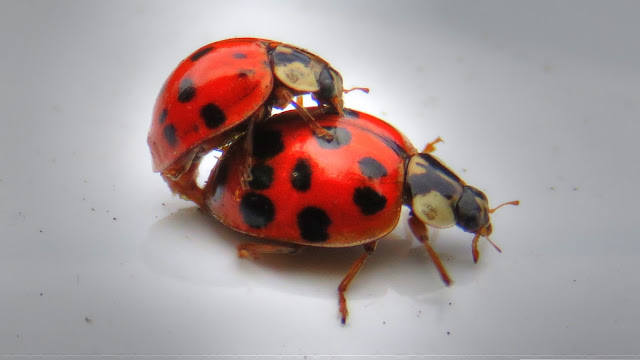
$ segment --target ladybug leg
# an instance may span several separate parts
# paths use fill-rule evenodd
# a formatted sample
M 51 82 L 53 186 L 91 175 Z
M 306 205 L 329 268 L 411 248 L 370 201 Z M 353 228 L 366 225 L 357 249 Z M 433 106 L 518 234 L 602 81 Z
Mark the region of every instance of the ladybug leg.
M 262 255 L 267 254 L 295 254 L 301 251 L 301 246 L 294 244 L 274 244 L 252 243 L 243 243 L 238 246 L 238 257 L 243 258 L 255 259 Z
M 338 288 L 339 296 L 339 309 L 341 316 L 341 320 L 342 324 L 345 324 L 348 313 L 345 294 L 350 284 L 356 275 L 364 264 L 367 259 L 375 250 L 377 246 L 378 240 L 372 242 L 364 244 L 365 253 L 360 256 L 351 266 L 351 267 L 341 282 Z
M 441 260 L 438 255 L 429 243 L 428 230 L 427 226 L 415 216 L 411 215 L 408 220 L 409 226 L 413 233 L 424 246 L 427 252 L 431 258 L 439 272 L 442 279 L 446 286 L 450 286 L 451 282 L 452 282 Z
M 323 138 L 328 141 L 333 141 L 333 135 L 328 131 L 322 127 L 316 122 L 308 111 L 303 107 L 298 105 L 295 101 L 290 102 L 298 112 L 311 128 L 315 135 Z
M 440 143 L 445 141 L 440 137 L 439 137 L 434 140 L 428 143 L 423 150 L 422 153 L 431 153 L 435 151 L 436 150 L 435 145 L 435 144 Z
M 479 258 L 478 242 L 479 242 L 480 235 L 478 234 L 476 234 L 473 239 L 472 242 L 472 254 L 474 263 L 477 263 Z
M 280 87 L 276 92 L 276 97 L 282 100 L 282 103 L 287 104 L 291 104 L 297 111 L 310 127 L 316 136 L 321 137 L 329 141 L 333 140 L 333 135 L 328 131 L 322 127 L 317 123 L 309 112 L 300 104 L 295 100 L 293 95 L 288 91 Z
M 477 263 L 479 259 L 479 255 L 478 244 L 481 234 L 476 233 L 472 241 L 472 254 L 474 263 Z M 500 253 L 502 253 L 502 251 L 500 247 L 495 243 L 487 236 L 484 236 L 491 245 Z

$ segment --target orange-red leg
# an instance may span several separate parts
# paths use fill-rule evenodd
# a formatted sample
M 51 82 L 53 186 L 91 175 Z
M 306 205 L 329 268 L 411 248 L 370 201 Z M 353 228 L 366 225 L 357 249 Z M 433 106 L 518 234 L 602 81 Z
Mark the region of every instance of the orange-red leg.
M 302 106 L 298 103 L 292 94 L 288 91 L 282 88 L 279 88 L 275 90 L 277 91 L 276 97 L 282 100 L 282 105 L 291 104 L 311 128 L 315 135 L 323 138 L 329 141 L 333 140 L 333 135 L 317 123 L 309 112 Z
M 348 272 L 341 282 L 338 288 L 339 296 L 339 311 L 341 315 L 341 320 L 342 324 L 346 324 L 346 319 L 348 315 L 348 312 L 345 294 L 350 284 L 361 268 L 364 264 L 367 259 L 375 250 L 377 246 L 378 240 L 369 243 L 365 244 L 364 243 L 365 253 L 360 256 L 352 265 Z
M 422 153 L 431 153 L 435 151 L 436 149 L 435 144 L 440 143 L 445 141 L 440 137 L 439 137 L 434 140 L 428 143 L 423 150 Z
M 439 272 L 442 279 L 446 286 L 449 286 L 452 282 L 441 260 L 438 255 L 435 251 L 431 246 L 429 242 L 428 233 L 428 229 L 426 225 L 415 216 L 411 215 L 408 221 L 410 228 L 413 233 L 424 246 L 427 252 L 431 258 Z
M 328 131 L 322 127 L 316 122 L 308 111 L 303 107 L 299 105 L 294 101 L 291 101 L 291 103 L 298 112 L 311 128 L 315 135 L 323 138 L 329 141 L 333 140 L 333 135 Z
M 249 258 L 253 259 L 257 258 L 262 255 L 269 254 L 295 254 L 301 251 L 301 246 L 296 244 L 273 244 L 251 243 L 243 243 L 238 246 L 238 257 L 243 258 Z
M 474 263 L 477 263 L 479 258 L 479 253 L 478 246 L 480 235 L 478 234 L 476 234 L 473 239 L 472 242 L 472 254 Z

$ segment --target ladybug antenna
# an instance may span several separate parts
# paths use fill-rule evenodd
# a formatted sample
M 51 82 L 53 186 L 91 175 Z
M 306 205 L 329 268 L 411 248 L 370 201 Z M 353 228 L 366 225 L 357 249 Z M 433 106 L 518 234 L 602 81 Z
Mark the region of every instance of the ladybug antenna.
M 493 213 L 497 210 L 503 206 L 508 205 L 512 205 L 516 206 L 520 204 L 519 200 L 515 200 L 515 201 L 506 202 L 499 205 L 494 208 L 489 210 L 489 213 Z
M 369 88 L 359 87 L 353 87 L 355 88 L 345 89 L 343 90 L 343 94 L 344 92 L 345 94 L 355 90 L 358 90 L 368 94 L 369 92 Z

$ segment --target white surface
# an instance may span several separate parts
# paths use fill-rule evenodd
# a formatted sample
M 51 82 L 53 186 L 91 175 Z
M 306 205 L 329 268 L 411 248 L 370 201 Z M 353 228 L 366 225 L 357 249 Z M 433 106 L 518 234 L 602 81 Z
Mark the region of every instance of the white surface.
M 638 206 L 640 105 L 639 2 L 581 1 L 539 2 L 482 1 L 404 2 L 258 2 L 54 1 L 4 1 L 0 3 L 0 288 L 0 354 L 300 354 L 545 355 L 640 355 Z M 162 82 L 180 60 L 200 45 L 234 36 L 253 36 L 275 39 L 304 47 L 330 61 L 343 75 L 346 86 L 370 86 L 371 94 L 350 93 L 345 104 L 385 119 L 407 134 L 418 148 L 439 135 L 447 142 L 439 146 L 436 154 L 473 185 L 485 190 L 493 204 L 520 198 L 522 206 L 502 209 L 494 215 L 494 241 L 503 246 L 503 255 L 484 244 L 479 265 L 471 263 L 470 236 L 456 228 L 432 233 L 456 284 L 445 289 L 432 264 L 406 228 L 406 211 L 397 229 L 384 240 L 347 293 L 351 312 L 347 327 L 339 324 L 335 287 L 362 249 L 341 251 L 316 249 L 295 257 L 275 256 L 253 262 L 236 258 L 235 245 L 250 238 L 236 234 L 195 209 L 193 205 L 172 196 L 158 175 L 152 173 L 146 139 L 152 106 Z

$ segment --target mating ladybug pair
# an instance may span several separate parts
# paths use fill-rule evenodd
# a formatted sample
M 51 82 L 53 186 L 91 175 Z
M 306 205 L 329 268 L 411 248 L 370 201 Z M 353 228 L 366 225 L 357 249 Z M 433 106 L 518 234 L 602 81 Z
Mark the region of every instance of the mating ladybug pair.
M 444 228 L 456 225 L 473 234 L 472 251 L 474 263 L 478 260 L 478 239 L 491 235 L 490 209 L 486 196 L 479 190 L 466 184 L 431 153 L 437 140 L 428 144 L 421 153 L 394 127 L 370 115 L 344 108 L 342 78 L 326 61 L 304 50 L 270 40 L 245 38 L 220 41 L 201 48 L 182 61 L 165 83 L 156 103 L 148 139 L 155 171 L 159 172 L 174 192 L 194 202 L 225 225 L 239 232 L 276 241 L 240 244 L 238 256 L 252 258 L 269 253 L 296 253 L 305 246 L 338 247 L 363 246 L 365 251 L 353 264 L 338 287 L 341 321 L 345 323 L 348 313 L 345 296 L 347 288 L 368 257 L 375 250 L 378 241 L 397 225 L 403 204 L 410 208 L 409 227 L 433 260 L 445 284 L 450 285 L 451 281 L 444 266 L 428 240 L 427 226 Z M 213 149 L 224 151 L 204 187 L 200 188 L 195 181 L 201 157 Z M 296 96 L 311 94 L 320 107 L 304 108 L 294 101 Z M 282 108 L 293 104 L 294 110 L 270 116 L 272 108 Z

